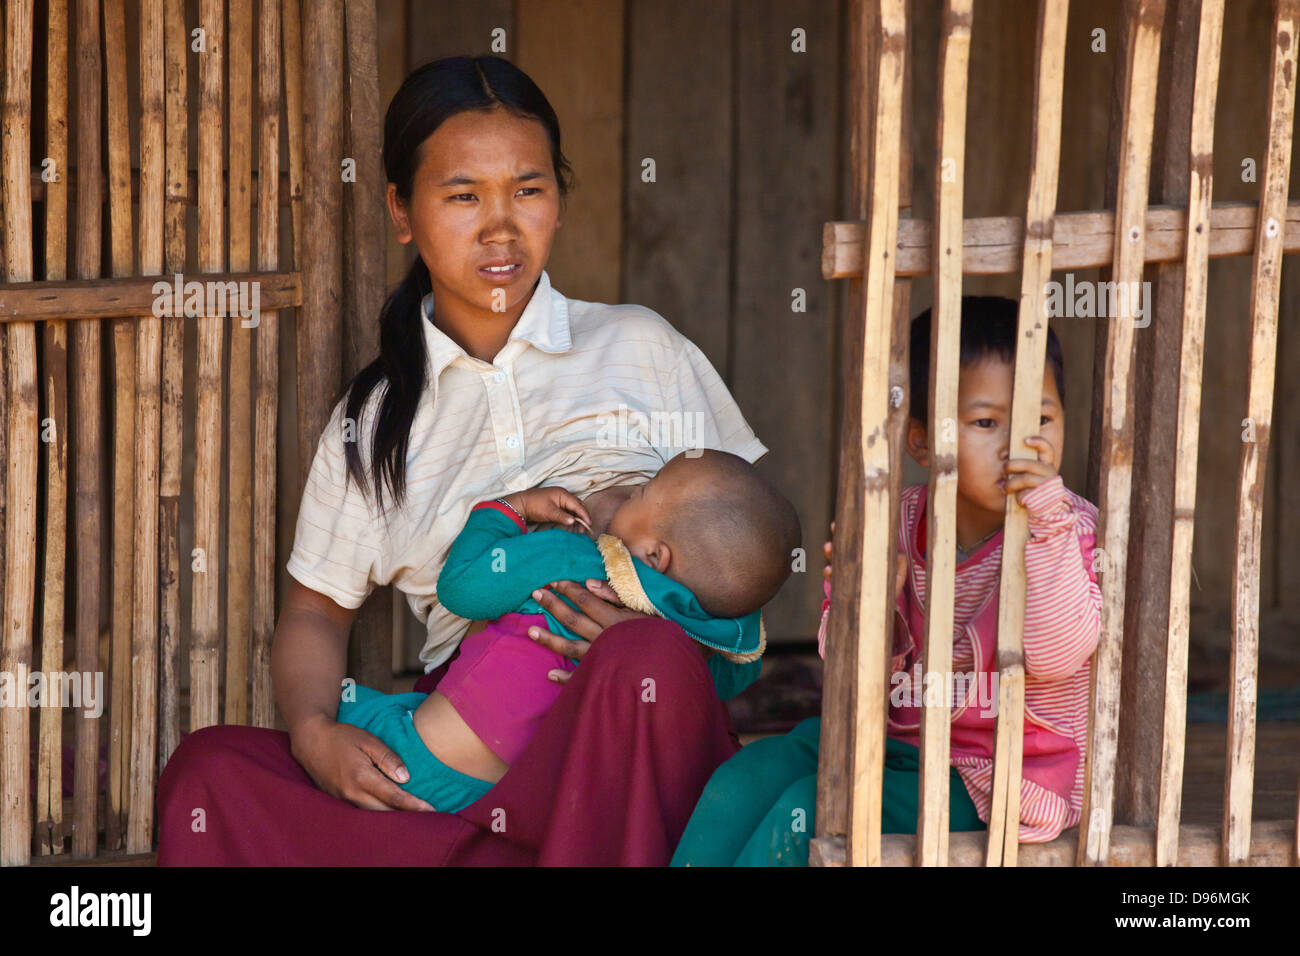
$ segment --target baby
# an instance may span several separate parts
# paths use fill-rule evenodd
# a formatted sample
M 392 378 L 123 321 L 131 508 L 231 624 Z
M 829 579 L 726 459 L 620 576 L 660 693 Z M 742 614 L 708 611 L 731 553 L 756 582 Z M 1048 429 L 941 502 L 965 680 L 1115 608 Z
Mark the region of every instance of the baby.
M 800 542 L 800 524 L 792 504 L 747 461 L 724 451 L 704 450 L 679 453 L 648 482 L 625 493 L 602 530 L 575 496 L 560 487 L 539 487 L 475 505 L 450 550 L 438 580 L 438 598 L 453 614 L 491 623 L 466 639 L 434 693 L 387 694 L 346 684 L 337 720 L 359 726 L 383 740 L 404 762 L 411 777 L 402 787 L 443 812 L 457 812 L 482 797 L 518 758 L 563 687 L 546 676 L 553 669 L 573 670 L 577 664 L 528 638 L 528 626 L 540 626 L 565 637 L 581 641 L 536 601 L 532 594 L 556 580 L 606 579 L 627 608 L 674 620 L 702 648 L 722 697 L 732 696 L 756 677 L 765 640 L 760 610 L 777 592 L 791 572 L 791 554 Z M 526 522 L 556 522 L 560 527 L 526 533 Z M 745 669 L 748 681 L 736 681 L 736 670 Z

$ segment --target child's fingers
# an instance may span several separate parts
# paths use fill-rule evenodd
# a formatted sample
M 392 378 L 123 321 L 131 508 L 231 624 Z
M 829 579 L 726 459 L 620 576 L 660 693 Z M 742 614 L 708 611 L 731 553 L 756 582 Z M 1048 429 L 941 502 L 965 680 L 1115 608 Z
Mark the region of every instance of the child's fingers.
M 1056 452 L 1055 448 L 1050 441 L 1043 436 L 1039 435 L 1034 435 L 1025 439 L 1024 444 L 1039 451 L 1040 455 L 1040 460 L 1055 464 L 1056 462 Z
M 1051 462 L 1038 459 L 1015 458 L 1017 459 L 1010 459 L 1004 463 L 1004 473 L 1009 476 L 1013 474 L 1022 473 L 1036 474 L 1045 477 L 1050 477 L 1056 474 L 1056 469 Z

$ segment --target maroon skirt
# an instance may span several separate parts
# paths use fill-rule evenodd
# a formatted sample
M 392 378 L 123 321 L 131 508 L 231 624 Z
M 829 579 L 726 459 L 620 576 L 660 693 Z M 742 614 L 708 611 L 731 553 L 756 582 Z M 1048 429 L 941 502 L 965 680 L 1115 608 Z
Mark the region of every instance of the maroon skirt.
M 545 718 L 527 750 L 485 797 L 458 813 L 364 810 L 320 790 L 291 754 L 288 733 L 238 725 L 210 726 L 185 736 L 164 769 L 158 784 L 159 865 L 419 865 L 667 865 L 711 772 L 740 748 L 700 650 L 674 623 L 656 618 L 639 618 L 612 626 L 595 642 Z M 415 689 L 431 691 L 438 674 L 422 676 Z

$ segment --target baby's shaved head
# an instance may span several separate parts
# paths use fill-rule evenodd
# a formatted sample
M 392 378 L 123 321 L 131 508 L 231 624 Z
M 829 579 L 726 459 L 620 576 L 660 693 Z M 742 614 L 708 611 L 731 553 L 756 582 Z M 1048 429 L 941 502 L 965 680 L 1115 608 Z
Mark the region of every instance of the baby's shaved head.
M 677 577 L 694 593 L 702 608 L 713 617 L 742 617 L 764 606 L 779 590 L 791 572 L 792 552 L 801 544 L 801 527 L 796 511 L 787 498 L 752 465 L 735 454 L 707 449 L 678 455 L 665 465 L 658 476 L 669 487 L 659 530 L 671 549 Z

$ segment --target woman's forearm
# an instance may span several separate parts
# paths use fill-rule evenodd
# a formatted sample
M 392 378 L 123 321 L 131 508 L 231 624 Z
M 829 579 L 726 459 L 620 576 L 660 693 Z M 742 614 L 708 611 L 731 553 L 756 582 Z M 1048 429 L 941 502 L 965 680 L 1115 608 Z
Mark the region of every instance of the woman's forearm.
M 308 609 L 290 607 L 283 611 L 276 630 L 272 648 L 271 671 L 276 698 L 291 735 L 306 723 L 323 718 L 332 722 L 337 714 L 342 681 L 346 672 L 348 629 L 342 629 L 326 614 Z

